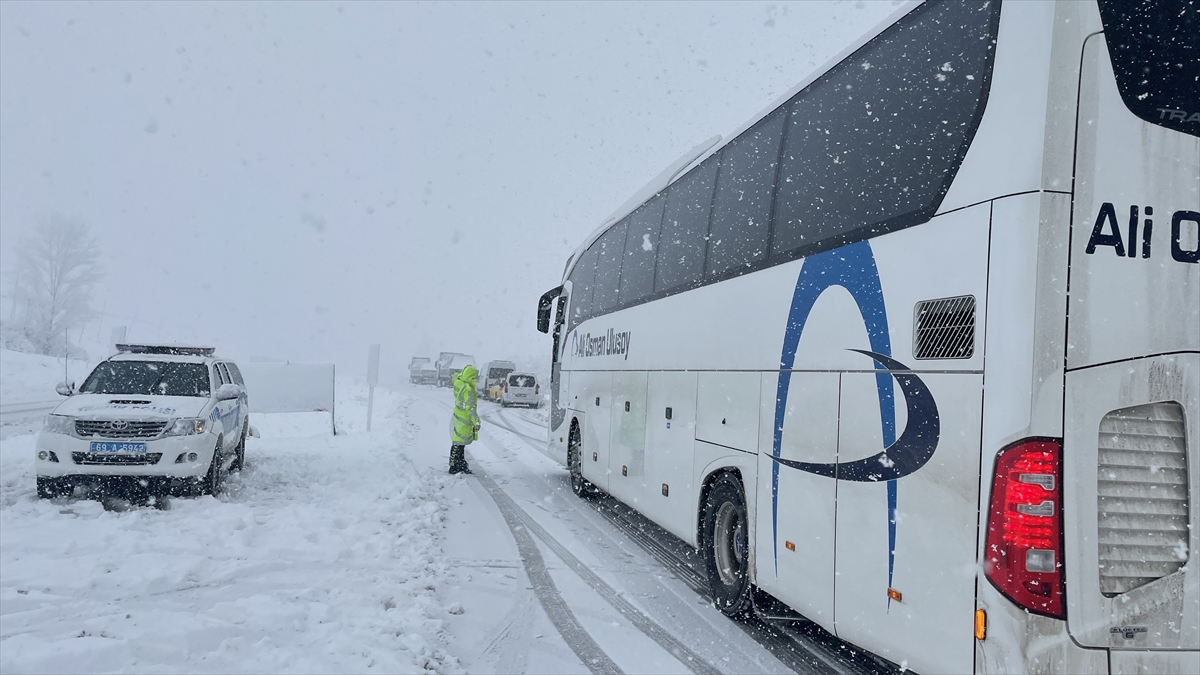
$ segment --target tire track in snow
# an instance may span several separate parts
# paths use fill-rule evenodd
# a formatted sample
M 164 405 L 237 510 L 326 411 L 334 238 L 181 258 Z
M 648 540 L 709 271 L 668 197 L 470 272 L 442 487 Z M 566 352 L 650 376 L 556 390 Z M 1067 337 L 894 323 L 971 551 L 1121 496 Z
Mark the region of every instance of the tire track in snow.
M 788 627 L 789 620 L 778 621 L 757 616 L 753 619 L 732 622 L 795 672 L 815 675 L 868 674 L 894 672 L 897 667 L 816 628 L 817 635 L 810 635 L 816 625 L 807 625 L 805 630 L 798 631 Z M 640 514 L 602 492 L 600 499 L 583 501 L 668 569 L 674 572 L 682 582 L 704 598 L 711 598 L 705 573 L 698 571 L 682 556 L 648 534 L 647 530 L 659 531 L 658 527 Z M 483 416 L 497 426 L 515 435 L 532 448 L 546 454 L 536 443 L 541 440 L 517 430 L 502 410 Z M 524 422 L 537 424 L 523 415 L 517 414 Z M 849 647 L 853 655 L 844 654 Z M 666 537 L 674 536 L 661 532 Z
M 591 636 L 582 626 L 559 592 L 552 579 L 528 527 L 528 519 L 519 507 L 480 466 L 479 462 L 472 462 L 475 466 L 473 473 L 495 502 L 512 533 L 537 598 L 566 643 L 593 675 L 608 673 L 619 674 L 623 672 L 598 645 Z
M 549 548 L 578 576 L 643 633 L 697 675 L 720 675 L 722 671 L 715 667 L 664 629 L 656 622 L 628 601 L 572 554 L 548 532 L 522 509 L 481 469 L 474 469 L 480 481 L 489 492 L 504 514 L 515 537 L 520 533 L 526 537 L 530 531 Z M 509 520 L 510 514 L 519 521 L 519 527 Z M 544 566 L 537 552 L 540 565 Z

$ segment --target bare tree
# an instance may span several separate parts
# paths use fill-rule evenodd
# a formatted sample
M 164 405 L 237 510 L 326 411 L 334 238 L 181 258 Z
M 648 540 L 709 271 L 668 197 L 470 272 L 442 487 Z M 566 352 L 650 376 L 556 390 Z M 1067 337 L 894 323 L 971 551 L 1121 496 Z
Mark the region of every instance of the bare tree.
M 65 349 L 65 331 L 82 326 L 90 317 L 92 289 L 100 276 L 98 243 L 84 222 L 76 218 L 55 214 L 39 218 L 33 232 L 20 244 L 12 276 L 15 301 L 24 303 L 24 333 L 34 348 L 42 354 L 56 354 Z

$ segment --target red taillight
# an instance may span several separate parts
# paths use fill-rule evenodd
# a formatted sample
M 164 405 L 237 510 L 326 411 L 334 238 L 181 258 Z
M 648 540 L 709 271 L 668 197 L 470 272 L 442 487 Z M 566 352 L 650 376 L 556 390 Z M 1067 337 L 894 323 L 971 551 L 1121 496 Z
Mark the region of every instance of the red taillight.
M 508 393 L 509 390 L 508 387 L 509 386 L 507 381 L 505 381 L 504 384 L 504 393 Z
M 540 393 L 540 385 L 536 384 L 535 385 L 535 395 L 541 394 Z
M 1065 620 L 1065 568 L 1063 558 L 1061 440 L 1040 438 L 1020 441 L 1001 451 L 997 457 L 992 489 L 985 554 L 985 572 L 988 579 L 1011 600 L 1027 611 Z

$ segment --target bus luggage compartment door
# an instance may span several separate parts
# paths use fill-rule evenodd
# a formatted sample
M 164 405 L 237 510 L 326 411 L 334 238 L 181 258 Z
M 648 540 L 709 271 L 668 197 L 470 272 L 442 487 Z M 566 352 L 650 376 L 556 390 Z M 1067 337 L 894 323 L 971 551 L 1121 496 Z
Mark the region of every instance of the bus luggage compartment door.
M 658 371 L 648 373 L 645 423 L 646 473 L 645 478 L 646 486 L 640 511 L 665 529 L 693 546 L 697 545 L 697 488 L 693 485 L 697 376 L 696 372 Z
M 641 509 L 645 480 L 647 372 L 614 372 L 611 421 L 611 448 L 609 456 L 610 494 L 635 508 Z
M 973 624 L 965 619 L 975 610 L 977 518 L 982 414 L 982 375 L 975 373 L 919 372 L 919 376 L 936 403 L 936 411 L 914 407 L 900 386 L 894 391 L 894 442 L 884 438 L 878 380 L 873 373 L 844 373 L 842 378 L 838 452 L 835 557 L 836 565 L 835 598 L 836 632 L 839 638 L 872 646 L 872 651 L 897 662 L 904 660 L 916 672 L 972 673 L 974 662 Z M 887 445 L 897 457 L 879 457 L 880 464 L 905 462 L 901 447 L 921 446 L 922 441 L 936 440 L 932 456 L 915 470 L 892 480 L 875 480 L 854 471 L 852 463 L 878 455 Z M 903 438 L 910 429 L 921 435 L 911 443 Z M 915 409 L 927 417 L 919 420 L 908 412 Z M 931 416 L 937 416 L 936 435 L 932 432 Z

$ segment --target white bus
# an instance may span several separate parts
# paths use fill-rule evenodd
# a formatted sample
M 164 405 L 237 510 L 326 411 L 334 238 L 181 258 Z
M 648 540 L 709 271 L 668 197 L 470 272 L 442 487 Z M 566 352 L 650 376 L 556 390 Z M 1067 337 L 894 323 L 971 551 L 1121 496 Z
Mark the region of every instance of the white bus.
M 581 496 L 598 489 L 634 508 L 705 555 L 713 598 L 728 615 L 741 615 L 766 592 L 843 639 L 919 672 L 1200 672 L 1200 460 L 1200 94 L 1200 12 L 1194 2 L 932 2 L 908 5 L 723 143 L 710 142 L 679 162 L 583 242 L 567 263 L 562 283 L 539 301 L 539 330 L 553 332 L 551 442 Z

